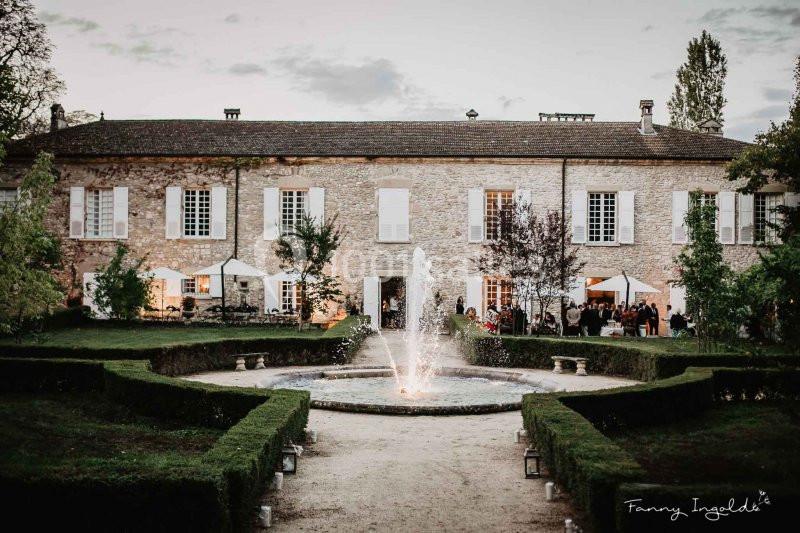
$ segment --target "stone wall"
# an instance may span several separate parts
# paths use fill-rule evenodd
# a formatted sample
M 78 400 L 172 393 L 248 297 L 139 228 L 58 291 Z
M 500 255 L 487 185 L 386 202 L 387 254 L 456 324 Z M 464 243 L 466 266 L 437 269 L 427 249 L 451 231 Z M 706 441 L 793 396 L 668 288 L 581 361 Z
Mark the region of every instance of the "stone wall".
M 341 276 L 344 292 L 360 299 L 364 275 L 406 275 L 414 248 L 420 245 L 433 261 L 433 271 L 445 301 L 452 308 L 458 296 L 465 296 L 465 278 L 478 273 L 471 260 L 477 257 L 482 245 L 467 241 L 467 190 L 472 187 L 532 190 L 532 201 L 536 211 L 561 210 L 561 160 L 410 159 L 306 159 L 292 160 L 266 160 L 240 172 L 238 258 L 273 275 L 280 270 L 270 242 L 263 239 L 263 187 L 324 187 L 326 216 L 337 214 L 346 232 L 345 243 L 335 259 L 334 272 Z M 69 283 L 108 260 L 114 249 L 114 241 L 77 240 L 68 238 L 69 186 L 98 187 L 125 186 L 129 187 L 129 244 L 135 254 L 146 255 L 150 267 L 165 266 L 188 273 L 231 256 L 234 246 L 234 173 L 225 161 L 208 159 L 115 159 L 58 162 L 60 177 L 49 223 L 63 240 L 65 255 L 64 282 Z M 736 184 L 727 181 L 722 163 L 568 160 L 566 167 L 566 212 L 569 217 L 571 192 L 578 189 L 635 190 L 635 245 L 580 246 L 580 257 L 587 262 L 583 275 L 605 277 L 624 271 L 665 292 L 650 298 L 664 311 L 669 298 L 668 281 L 674 277 L 672 259 L 681 247 L 672 244 L 671 195 L 672 190 L 735 190 Z M 172 185 L 187 187 L 227 186 L 227 239 L 165 239 L 165 187 Z M 410 242 L 389 244 L 377 242 L 377 189 L 381 187 L 406 187 L 410 189 Z M 725 245 L 726 256 L 736 269 L 747 267 L 758 258 L 753 245 Z M 15 184 L 23 167 L 12 162 L 0 172 L 2 185 Z M 250 303 L 264 305 L 263 288 L 259 280 L 251 283 Z

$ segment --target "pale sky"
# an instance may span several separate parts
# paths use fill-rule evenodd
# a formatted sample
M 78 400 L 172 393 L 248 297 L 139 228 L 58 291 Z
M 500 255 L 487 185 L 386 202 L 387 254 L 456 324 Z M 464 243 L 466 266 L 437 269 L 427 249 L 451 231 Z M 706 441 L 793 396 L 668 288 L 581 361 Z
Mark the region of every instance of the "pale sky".
M 67 111 L 82 109 L 114 119 L 151 118 L 223 118 L 223 107 L 241 107 L 243 120 L 462 120 L 467 109 L 475 108 L 483 119 L 538 120 L 538 112 L 594 112 L 598 121 L 635 121 L 639 117 L 638 102 L 645 97 L 656 100 L 655 122 L 668 123 L 666 103 L 673 89 L 676 68 L 685 60 L 688 40 L 706 28 L 721 41 L 729 62 L 726 90 L 725 135 L 745 140 L 788 115 L 794 59 L 800 52 L 800 0 L 770 2 L 639 0 L 422 0 L 389 1 L 349 0 L 68 0 L 34 0 L 55 44 L 54 65 L 68 86 L 62 102 Z

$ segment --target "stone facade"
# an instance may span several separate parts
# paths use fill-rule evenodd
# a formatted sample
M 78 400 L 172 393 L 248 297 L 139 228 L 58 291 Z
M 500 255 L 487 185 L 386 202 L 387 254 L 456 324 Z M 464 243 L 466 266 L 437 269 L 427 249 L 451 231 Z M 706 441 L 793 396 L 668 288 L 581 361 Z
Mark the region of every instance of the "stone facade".
M 341 278 L 344 292 L 361 300 L 364 276 L 405 276 L 415 247 L 421 247 L 432 260 L 438 288 L 451 309 L 457 297 L 465 295 L 466 277 L 478 274 L 471 260 L 478 257 L 482 244 L 467 242 L 467 196 L 469 188 L 502 189 L 531 189 L 533 207 L 539 212 L 561 209 L 562 159 L 460 158 L 266 158 L 240 173 L 238 240 L 238 258 L 273 275 L 280 270 L 272 249 L 273 241 L 263 240 L 264 188 L 325 187 L 325 216 L 337 215 L 347 234 L 333 269 Z M 83 274 L 108 260 L 114 249 L 114 240 L 69 239 L 69 187 L 77 186 L 92 188 L 128 186 L 129 244 L 135 255 L 146 255 L 150 267 L 166 266 L 187 273 L 227 258 L 234 253 L 235 175 L 228 160 L 215 158 L 94 158 L 81 160 L 60 158 L 57 163 L 60 174 L 49 223 L 63 240 L 65 257 L 64 283 L 78 286 Z M 674 277 L 673 258 L 681 247 L 672 243 L 672 191 L 702 189 L 707 191 L 734 190 L 738 184 L 726 181 L 724 163 L 639 160 L 566 160 L 565 191 L 567 218 L 572 190 L 635 191 L 635 244 L 608 246 L 577 245 L 586 264 L 583 274 L 588 277 L 610 277 L 624 271 L 664 292 L 647 298 L 657 303 L 663 315 L 669 299 L 668 281 Z M 223 239 L 165 239 L 165 187 L 204 188 L 221 185 L 227 187 L 227 238 Z M 378 243 L 378 191 L 380 187 L 409 188 L 409 243 Z M 745 268 L 757 260 L 757 249 L 751 245 L 725 245 L 725 254 L 735 269 Z M 4 187 L 16 184 L 24 168 L 19 161 L 0 169 L 0 182 Z M 251 283 L 250 303 L 263 305 L 264 295 L 261 281 Z

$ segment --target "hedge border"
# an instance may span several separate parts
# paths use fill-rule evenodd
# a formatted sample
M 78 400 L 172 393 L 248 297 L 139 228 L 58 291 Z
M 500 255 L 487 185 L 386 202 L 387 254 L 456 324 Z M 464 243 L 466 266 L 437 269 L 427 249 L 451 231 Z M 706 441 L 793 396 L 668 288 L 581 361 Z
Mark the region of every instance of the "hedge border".
M 617 493 L 620 486 L 645 482 L 647 473 L 630 454 L 601 432 L 599 428 L 614 429 L 674 421 L 680 413 L 697 413 L 711 406 L 715 400 L 765 398 L 779 399 L 800 397 L 800 371 L 780 369 L 722 368 L 687 368 L 682 375 L 651 383 L 616 389 L 587 392 L 524 395 L 522 413 L 525 427 L 533 438 L 552 474 L 572 495 L 576 503 L 588 513 L 597 531 L 642 531 L 637 522 L 625 523 L 625 514 L 618 511 L 617 504 L 622 501 Z M 707 485 L 703 490 L 710 494 L 724 492 L 725 485 Z M 665 491 L 673 491 L 676 487 L 666 487 Z
M 110 400 L 124 403 L 140 414 L 227 429 L 217 442 L 194 464 L 155 476 L 150 473 L 78 474 L 71 478 L 51 477 L 46 474 L 30 479 L 10 478 L 0 475 L 0 496 L 27 519 L 43 501 L 57 501 L 59 526 L 67 516 L 88 530 L 105 530 L 123 522 L 126 528 L 149 530 L 248 531 L 252 528 L 252 508 L 277 468 L 284 442 L 300 438 L 307 422 L 310 397 L 307 391 L 244 389 L 181 381 L 149 372 L 146 361 L 115 361 L 109 362 L 45 359 L 13 359 L 0 359 L 0 375 L 14 375 L 18 384 L 9 390 L 38 392 L 44 390 L 104 390 Z M 67 381 L 85 373 L 73 386 Z M 0 381 L 0 387 L 12 381 Z
M 317 337 L 288 336 L 284 337 L 249 339 L 228 339 L 172 345 L 158 348 L 104 348 L 100 349 L 27 345 L 0 345 L 0 357 L 77 359 L 88 360 L 149 360 L 155 372 L 170 376 L 176 376 L 199 372 L 233 368 L 234 362 L 231 356 L 237 353 L 264 352 L 266 366 L 278 366 L 343 364 L 350 361 L 369 331 L 365 326 L 369 317 L 350 315 Z M 252 367 L 255 363 L 254 359 L 247 362 Z
M 450 315 L 450 328 L 470 364 L 495 367 L 551 369 L 553 365 L 551 356 L 588 357 L 587 370 L 591 373 L 625 377 L 641 381 L 649 381 L 677 376 L 690 367 L 753 367 L 768 368 L 800 365 L 800 355 L 785 354 L 767 355 L 737 354 L 674 354 L 640 349 L 633 346 L 604 344 L 548 337 L 516 337 L 491 335 L 485 330 L 471 323 L 462 315 Z

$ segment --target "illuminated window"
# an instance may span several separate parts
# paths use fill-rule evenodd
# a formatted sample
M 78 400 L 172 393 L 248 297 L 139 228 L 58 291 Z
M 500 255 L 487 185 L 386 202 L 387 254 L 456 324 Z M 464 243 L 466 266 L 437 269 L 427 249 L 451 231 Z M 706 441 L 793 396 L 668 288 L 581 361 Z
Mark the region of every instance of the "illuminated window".
M 281 190 L 281 234 L 285 236 L 293 234 L 295 228 L 300 222 L 305 211 L 307 200 L 307 191 L 303 190 Z
M 616 227 L 617 193 L 593 193 L 588 194 L 588 242 L 593 243 L 612 243 L 616 241 Z
M 513 191 L 486 191 L 485 196 L 485 207 L 484 216 L 485 238 L 489 240 L 495 240 L 499 238 L 501 231 L 501 212 L 506 209 L 510 209 L 513 202 Z
M 86 191 L 86 236 L 90 238 L 111 238 L 113 233 L 113 189 L 95 189 Z
M 195 276 L 195 277 L 182 280 L 182 291 L 184 294 L 201 295 L 208 295 L 210 291 L 210 276 L 206 275 Z
M 487 306 L 494 302 L 498 310 L 505 305 L 510 306 L 512 297 L 511 284 L 509 280 L 490 278 L 485 280 L 485 286 L 486 296 L 485 301 Z

